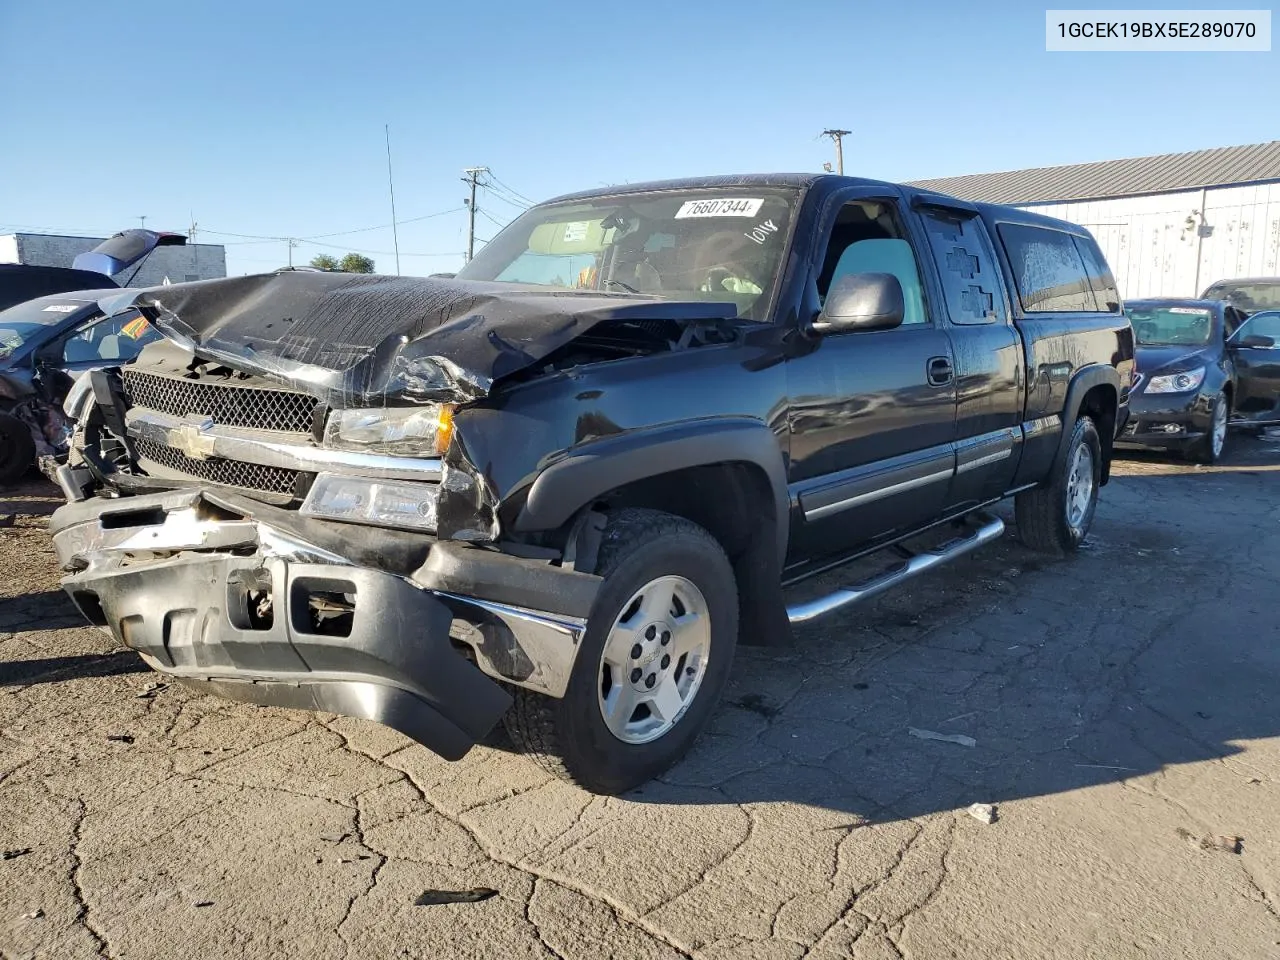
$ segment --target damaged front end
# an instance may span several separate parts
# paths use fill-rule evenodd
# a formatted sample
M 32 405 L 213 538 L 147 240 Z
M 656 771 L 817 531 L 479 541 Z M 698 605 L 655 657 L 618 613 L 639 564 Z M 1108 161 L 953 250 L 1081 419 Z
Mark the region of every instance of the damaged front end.
M 465 544 L 432 542 L 402 531 L 357 530 L 228 492 L 196 488 L 70 503 L 55 513 L 52 523 L 55 547 L 67 575 L 63 586 L 86 617 L 142 656 L 155 669 L 204 691 L 247 702 L 336 713 L 383 722 L 449 759 L 460 757 L 496 723 L 511 701 L 499 680 L 563 696 L 598 582 L 597 578 Z
M 140 310 L 167 335 L 125 368 L 90 372 L 70 456 L 56 476 L 69 502 L 51 521 L 67 590 L 82 611 L 161 672 L 232 699 L 351 715 L 382 721 L 450 759 L 460 756 L 495 724 L 511 700 L 504 683 L 563 697 L 601 580 L 561 564 L 557 553 L 504 542 L 496 490 L 453 437 L 453 413 L 484 397 L 496 379 L 527 369 L 612 313 L 636 306 L 600 297 L 573 300 L 517 291 L 515 295 L 422 281 L 295 274 L 179 285 L 122 297 L 107 311 Z M 713 317 L 723 304 L 698 306 Z M 424 304 L 423 291 L 441 298 Z

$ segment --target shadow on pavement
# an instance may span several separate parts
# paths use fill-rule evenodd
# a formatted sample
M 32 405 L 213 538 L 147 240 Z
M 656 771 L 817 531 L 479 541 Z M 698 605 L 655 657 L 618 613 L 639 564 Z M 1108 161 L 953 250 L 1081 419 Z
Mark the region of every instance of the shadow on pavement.
M 107 654 L 97 655 L 80 655 L 12 661 L 0 661 L 0 687 L 59 682 L 67 680 L 150 672 L 150 668 L 132 651 L 122 650 Z
M 1128 475 L 1123 462 L 1104 494 L 1093 533 L 1077 557 L 1055 562 L 1029 552 L 1009 533 L 1001 541 L 872 604 L 798 632 L 792 650 L 740 648 L 732 682 L 708 730 L 681 764 L 628 798 L 654 803 L 795 802 L 850 813 L 852 823 L 901 819 L 969 806 L 1064 792 L 1151 774 L 1169 766 L 1232 758 L 1243 751 L 1238 742 L 1280 737 L 1280 629 L 1275 616 L 1274 585 L 1280 582 L 1280 467 L 1274 450 L 1262 464 L 1242 442 L 1220 468 Z M 973 738 L 973 745 L 921 737 L 915 732 Z M 1242 785 L 1267 778 L 1239 762 Z

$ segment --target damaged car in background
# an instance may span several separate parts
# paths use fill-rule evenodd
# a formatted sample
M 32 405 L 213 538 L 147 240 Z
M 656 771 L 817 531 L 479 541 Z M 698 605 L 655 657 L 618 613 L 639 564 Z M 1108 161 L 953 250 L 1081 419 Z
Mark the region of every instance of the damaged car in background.
M 1087 533 L 1128 406 L 1133 336 L 1105 261 L 1087 230 L 1025 211 L 958 200 L 898 185 L 835 176 L 763 175 L 643 184 L 567 196 L 532 208 L 504 230 L 453 279 L 289 273 L 183 284 L 138 292 L 118 312 L 142 315 L 164 335 L 123 370 L 96 370 L 60 484 L 69 502 L 51 520 L 67 591 L 85 615 L 170 677 L 227 698 L 363 717 L 387 724 L 449 759 L 461 757 L 497 723 L 547 769 L 596 792 L 622 792 L 662 772 L 686 752 L 715 707 L 739 643 L 787 643 L 791 626 L 855 604 L 999 537 L 1005 525 L 985 508 L 1013 496 L 1020 537 L 1047 553 L 1073 552 Z M 885 569 L 814 598 L 789 602 L 785 588 L 891 547 Z
M 76 379 L 87 370 L 130 361 L 145 344 L 157 336 L 141 315 L 108 318 L 98 301 L 122 294 L 112 277 L 136 264 L 138 269 L 156 246 L 186 244 L 185 236 L 134 229 L 117 234 L 75 259 L 72 269 L 11 264 L 0 267 L 0 386 L 0 484 L 14 483 L 37 464 L 48 476 L 65 455 L 71 427 L 62 407 Z

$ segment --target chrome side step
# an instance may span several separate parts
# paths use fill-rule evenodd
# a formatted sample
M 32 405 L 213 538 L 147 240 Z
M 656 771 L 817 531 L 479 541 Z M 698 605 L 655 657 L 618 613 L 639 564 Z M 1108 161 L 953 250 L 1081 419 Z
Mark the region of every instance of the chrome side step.
M 881 573 L 855 584 L 841 588 L 823 597 L 787 607 L 787 618 L 792 623 L 804 623 L 873 597 L 905 581 L 957 558 L 1000 537 L 1006 527 L 1001 519 L 983 514 L 978 516 L 981 526 L 968 535 L 952 539 L 931 550 L 914 555 L 904 562 L 892 566 Z

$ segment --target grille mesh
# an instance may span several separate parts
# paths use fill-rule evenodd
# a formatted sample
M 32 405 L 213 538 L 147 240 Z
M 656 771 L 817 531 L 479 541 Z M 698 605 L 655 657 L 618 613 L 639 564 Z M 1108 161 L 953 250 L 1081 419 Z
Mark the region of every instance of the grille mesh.
M 230 386 L 218 383 L 184 380 L 127 369 L 122 373 L 125 392 L 131 404 L 179 416 L 195 413 L 211 417 L 217 424 L 264 430 L 310 433 L 317 400 L 309 395 L 283 390 Z
M 174 471 L 219 484 L 280 494 L 294 495 L 299 475 L 299 471 L 232 460 L 195 460 L 175 449 L 150 440 L 134 439 L 134 445 L 139 456 Z

